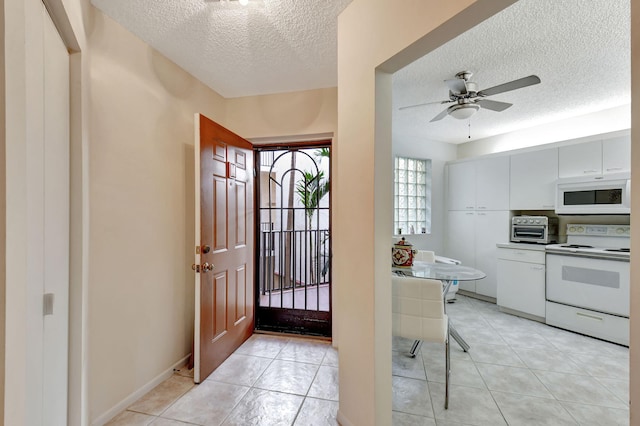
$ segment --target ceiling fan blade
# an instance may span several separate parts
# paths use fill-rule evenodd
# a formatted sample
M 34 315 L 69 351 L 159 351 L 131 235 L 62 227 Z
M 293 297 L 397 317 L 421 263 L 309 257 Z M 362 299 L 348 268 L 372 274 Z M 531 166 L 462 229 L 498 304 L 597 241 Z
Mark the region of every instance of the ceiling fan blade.
M 447 108 L 430 120 L 430 122 L 433 122 L 438 121 L 442 119 L 448 115 L 448 108 Z
M 499 112 L 503 111 L 514 104 L 509 103 L 496 101 L 487 99 L 479 99 L 474 102 L 482 107 L 490 110 Z
M 478 96 L 488 96 L 497 94 L 518 89 L 529 86 L 537 84 L 541 82 L 540 78 L 534 75 L 526 77 L 502 84 L 486 89 L 484 89 L 478 92 Z
M 445 82 L 448 86 L 451 92 L 455 93 L 456 94 L 467 94 L 467 89 L 466 82 L 464 79 L 458 78 L 454 78 L 456 79 L 451 79 L 445 80 Z
M 416 104 L 415 105 L 403 106 L 398 108 L 399 110 L 403 110 L 413 108 L 429 105 L 440 104 L 444 104 L 452 102 L 454 102 L 450 100 L 445 100 L 441 101 L 431 102 Z

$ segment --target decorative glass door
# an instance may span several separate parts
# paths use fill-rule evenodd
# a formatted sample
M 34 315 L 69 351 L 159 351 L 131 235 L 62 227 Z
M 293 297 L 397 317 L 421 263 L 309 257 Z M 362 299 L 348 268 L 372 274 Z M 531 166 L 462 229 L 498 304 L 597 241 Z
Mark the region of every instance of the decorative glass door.
M 258 148 L 256 158 L 259 217 L 257 248 L 256 329 L 262 330 L 324 336 L 331 336 L 331 274 L 330 255 L 331 251 L 330 222 L 330 147 L 326 145 L 284 149 L 272 148 Z

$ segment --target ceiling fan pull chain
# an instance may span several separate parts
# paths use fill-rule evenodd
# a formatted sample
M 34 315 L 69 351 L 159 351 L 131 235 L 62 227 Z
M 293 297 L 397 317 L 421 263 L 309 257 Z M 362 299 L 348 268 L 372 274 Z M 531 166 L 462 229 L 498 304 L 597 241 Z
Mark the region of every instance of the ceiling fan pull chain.
M 471 119 L 469 119 L 468 124 L 468 139 L 471 139 L 470 131 L 471 123 Z

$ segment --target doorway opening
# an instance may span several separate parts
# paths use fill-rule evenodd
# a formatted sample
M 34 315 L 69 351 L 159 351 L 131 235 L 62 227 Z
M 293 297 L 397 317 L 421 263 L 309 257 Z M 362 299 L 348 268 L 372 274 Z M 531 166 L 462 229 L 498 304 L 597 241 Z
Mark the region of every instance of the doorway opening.
M 260 147 L 256 149 L 257 201 L 259 221 L 256 242 L 257 249 L 256 306 L 255 326 L 258 330 L 331 337 L 331 267 L 330 172 L 331 148 L 328 142 L 291 147 Z

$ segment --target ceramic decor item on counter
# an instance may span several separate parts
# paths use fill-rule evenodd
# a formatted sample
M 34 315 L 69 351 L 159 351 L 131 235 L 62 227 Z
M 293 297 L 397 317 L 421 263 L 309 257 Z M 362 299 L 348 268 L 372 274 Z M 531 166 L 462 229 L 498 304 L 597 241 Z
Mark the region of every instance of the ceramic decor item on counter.
M 413 249 L 412 243 L 407 242 L 403 236 L 402 239 L 392 246 L 392 266 L 398 268 L 411 268 L 413 265 L 414 257 L 417 251 Z

